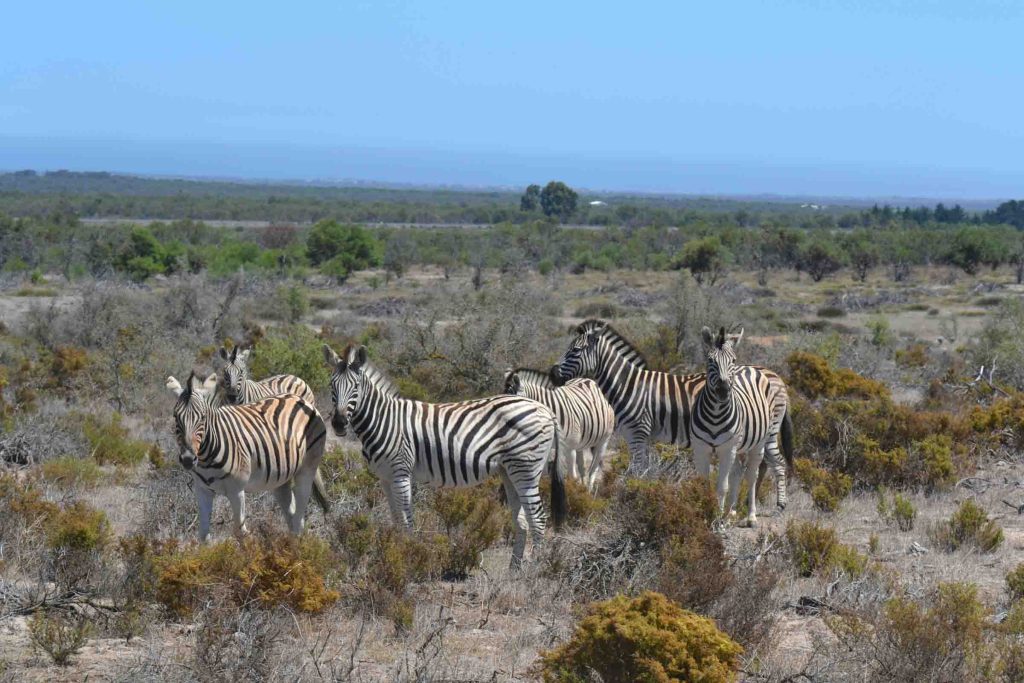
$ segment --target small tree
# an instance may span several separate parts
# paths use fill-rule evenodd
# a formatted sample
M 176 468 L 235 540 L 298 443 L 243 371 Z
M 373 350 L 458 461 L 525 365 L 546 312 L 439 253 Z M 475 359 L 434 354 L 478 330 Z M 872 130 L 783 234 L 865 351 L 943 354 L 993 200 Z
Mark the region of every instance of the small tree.
M 820 282 L 825 276 L 837 272 L 843 266 L 843 255 L 832 242 L 821 239 L 816 239 L 803 248 L 801 254 L 801 260 L 804 269 L 812 278 L 813 282 Z
M 550 181 L 540 193 L 540 205 L 545 215 L 556 217 L 563 223 L 577 210 L 578 194 L 564 183 L 559 181 Z
M 526 212 L 536 211 L 540 205 L 541 189 L 539 185 L 532 184 L 527 187 L 525 192 L 521 197 L 520 210 Z
M 727 251 L 718 237 L 711 236 L 697 240 L 692 240 L 685 244 L 678 261 L 679 267 L 688 268 L 699 284 L 703 284 L 706 279 L 709 285 L 714 285 L 724 271 L 729 256 Z
M 846 251 L 855 274 L 855 278 L 861 282 L 866 281 L 867 273 L 878 264 L 881 257 L 881 251 L 876 243 L 872 241 L 870 235 L 863 233 L 854 233 L 846 242 Z
M 332 220 L 324 220 L 314 225 L 307 240 L 307 251 L 311 264 L 320 266 L 323 273 L 334 277 L 342 283 L 354 271 L 380 265 L 382 248 L 379 240 L 368 231 L 360 226 L 352 225 L 342 225 Z

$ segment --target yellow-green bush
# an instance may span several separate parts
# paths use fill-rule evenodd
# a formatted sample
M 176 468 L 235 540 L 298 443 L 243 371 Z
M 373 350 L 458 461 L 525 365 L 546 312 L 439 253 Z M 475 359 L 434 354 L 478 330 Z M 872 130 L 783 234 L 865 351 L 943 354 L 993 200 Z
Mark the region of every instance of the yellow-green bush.
M 41 467 L 42 476 L 47 480 L 65 486 L 75 488 L 93 488 L 99 483 L 103 476 L 103 472 L 95 460 L 70 456 L 66 456 L 44 462 Z
M 794 463 L 795 474 L 797 479 L 809 492 L 813 502 L 818 509 L 824 512 L 835 512 L 852 490 L 852 481 L 851 477 L 840 472 L 831 472 L 814 464 L 811 460 L 804 458 L 797 458 Z
M 865 378 L 846 368 L 833 368 L 825 357 L 803 351 L 798 351 L 791 354 L 786 360 L 790 370 L 789 384 L 808 398 L 822 398 L 852 397 L 868 399 L 875 398 L 890 398 L 890 392 L 885 385 L 877 381 Z
M 986 512 L 971 499 L 964 500 L 950 518 L 939 523 L 932 528 L 930 535 L 934 543 L 945 550 L 951 552 L 966 546 L 972 546 L 983 552 L 993 552 L 1002 544 L 1004 537 L 1002 528 L 994 521 L 990 520 Z
M 917 512 L 910 500 L 898 492 L 894 493 L 890 499 L 885 489 L 880 489 L 877 510 L 881 518 L 888 524 L 894 524 L 902 531 L 909 531 L 913 529 Z
M 255 599 L 265 606 L 286 605 L 297 611 L 318 612 L 333 604 L 339 597 L 339 593 L 328 587 L 325 579 L 337 566 L 326 542 L 308 534 L 298 538 L 287 535 L 268 535 L 263 537 L 248 536 L 240 543 L 230 540 L 210 545 L 182 547 L 168 545 L 158 548 L 153 559 L 156 599 L 175 614 L 188 615 L 217 589 L 224 591 L 239 606 Z
M 385 500 L 383 490 L 378 478 L 369 471 L 364 457 L 358 452 L 338 446 L 334 446 L 325 451 L 320 469 L 330 499 L 353 498 L 361 503 L 363 507 L 371 509 Z
M 47 653 L 56 665 L 65 666 L 70 665 L 72 656 L 77 654 L 93 630 L 92 625 L 82 614 L 66 614 L 56 611 L 38 610 L 28 622 L 29 638 L 35 647 Z
M 818 572 L 841 571 L 851 577 L 857 577 L 863 574 L 867 567 L 867 558 L 854 549 L 839 542 L 838 535 L 833 528 L 820 526 L 814 522 L 793 520 L 787 525 L 786 536 L 790 546 L 793 563 L 802 576 L 810 576 Z
M 83 424 L 83 432 L 89 444 L 92 455 L 98 464 L 111 464 L 121 466 L 134 466 L 140 463 L 147 457 L 151 444 L 131 438 L 127 429 L 122 426 L 122 415 L 115 413 L 108 418 L 94 415 L 85 416 Z
M 646 681 L 662 683 L 688 682 L 721 683 L 735 680 L 742 647 L 719 630 L 711 620 L 688 611 L 658 593 L 648 592 L 636 597 L 617 596 L 608 601 L 593 603 L 569 640 L 557 649 L 543 653 L 538 668 L 545 682 L 583 682 L 591 680 L 593 671 L 604 681 Z
M 450 546 L 445 566 L 445 575 L 457 579 L 465 579 L 471 570 L 479 566 L 482 553 L 496 543 L 502 535 L 505 523 L 509 518 L 507 511 L 498 501 L 495 492 L 484 486 L 468 488 L 437 489 L 433 493 L 429 506 L 439 517 L 449 540 Z
M 80 551 L 102 550 L 108 545 L 111 539 L 110 525 L 104 513 L 81 501 L 75 501 L 55 515 L 50 518 L 47 531 L 48 544 L 53 548 Z
M 1007 588 L 1012 601 L 1020 600 L 1024 595 L 1024 563 L 1019 563 L 1017 567 L 1006 575 Z

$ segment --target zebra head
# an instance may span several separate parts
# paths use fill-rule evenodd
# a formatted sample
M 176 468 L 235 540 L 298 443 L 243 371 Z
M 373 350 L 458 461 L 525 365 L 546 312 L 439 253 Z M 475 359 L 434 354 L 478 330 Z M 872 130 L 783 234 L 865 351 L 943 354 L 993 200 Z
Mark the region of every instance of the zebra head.
M 504 393 L 511 395 L 517 395 L 521 392 L 522 384 L 520 378 L 515 370 L 510 369 L 505 372 L 504 387 Z
M 243 382 L 249 378 L 249 373 L 247 365 L 250 349 L 240 350 L 236 345 L 229 354 L 223 346 L 219 350 L 219 355 L 225 364 L 221 371 L 221 383 L 229 402 L 235 403 L 241 394 Z
M 179 446 L 179 461 L 186 470 L 192 470 L 198 460 L 200 447 L 205 437 L 209 408 L 206 391 L 206 385 L 199 385 L 193 370 L 187 380 L 184 387 L 173 377 L 167 378 L 166 387 L 178 397 L 173 410 L 175 436 Z
M 577 377 L 588 377 L 593 375 L 597 368 L 598 351 L 597 347 L 600 337 L 604 330 L 604 326 L 596 326 L 585 323 L 570 331 L 576 335 L 556 367 L 557 371 L 552 374 L 555 374 L 564 382 Z
M 707 388 L 720 400 L 725 400 L 729 398 L 737 366 L 735 362 L 735 350 L 743 336 L 743 328 L 736 334 L 727 334 L 724 327 L 720 327 L 716 336 L 706 325 L 701 332 L 703 345 L 707 355 Z
M 352 415 L 358 407 L 362 388 L 364 371 L 367 365 L 367 349 L 363 346 L 349 345 L 340 357 L 325 343 L 323 350 L 325 361 L 332 370 L 330 382 L 333 407 L 331 424 L 337 436 L 346 436 Z

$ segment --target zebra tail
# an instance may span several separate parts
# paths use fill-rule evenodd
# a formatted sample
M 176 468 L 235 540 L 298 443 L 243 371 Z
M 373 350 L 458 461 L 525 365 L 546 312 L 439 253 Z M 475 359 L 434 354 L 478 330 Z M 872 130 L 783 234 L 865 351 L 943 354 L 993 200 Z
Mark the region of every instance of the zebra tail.
M 793 436 L 793 425 L 788 407 L 781 426 L 781 445 L 787 468 L 787 475 L 791 474 L 793 470 L 793 455 L 794 451 Z
M 321 508 L 325 515 L 329 512 L 330 502 L 326 494 L 325 486 L 320 473 L 319 468 L 314 477 L 312 494 L 314 499 Z
M 564 524 L 566 519 L 568 506 L 566 489 L 561 466 L 559 462 L 561 450 L 560 446 L 562 438 L 557 422 L 555 422 L 554 456 L 550 462 L 551 473 L 551 505 L 555 529 L 559 530 Z

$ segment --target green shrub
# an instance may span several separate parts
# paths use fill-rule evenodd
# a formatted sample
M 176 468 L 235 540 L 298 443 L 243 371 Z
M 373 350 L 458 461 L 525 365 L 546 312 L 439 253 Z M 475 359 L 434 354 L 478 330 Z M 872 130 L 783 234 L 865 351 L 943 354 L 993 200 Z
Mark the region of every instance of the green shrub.
M 1020 600 L 1024 595 L 1024 563 L 1019 563 L 1017 567 L 1006 575 L 1007 588 L 1012 601 Z
M 794 463 L 796 477 L 809 492 L 815 507 L 824 512 L 835 512 L 839 508 L 841 501 L 847 497 L 852 489 L 852 480 L 850 476 L 839 472 L 831 472 L 815 465 L 811 460 L 804 458 L 798 458 Z
M 723 683 L 735 680 L 742 648 L 716 627 L 713 621 L 683 609 L 662 595 L 648 592 L 634 598 L 619 596 L 607 601 L 592 604 L 568 641 L 557 649 L 542 653 L 538 669 L 544 680 L 550 682 L 586 682 L 596 673 L 604 681 L 638 681 Z
M 290 324 L 297 324 L 309 310 L 310 306 L 309 298 L 303 286 L 293 285 L 279 287 L 274 297 L 274 308 L 281 317 L 279 318 Z
M 48 520 L 48 543 L 50 547 L 59 550 L 84 552 L 104 550 L 112 538 L 109 523 L 104 513 L 81 501 L 75 501 Z
M 886 489 L 880 489 L 877 509 L 879 516 L 888 524 L 895 524 L 900 531 L 909 531 L 913 529 L 917 513 L 910 499 L 898 492 L 894 493 L 890 502 Z
M 72 657 L 78 653 L 92 632 L 92 625 L 84 615 L 56 611 L 38 610 L 30 619 L 28 625 L 30 639 L 34 646 L 47 654 L 56 665 L 63 666 L 70 665 Z
M 813 522 L 793 520 L 787 525 L 786 536 L 790 546 L 794 564 L 801 576 L 810 576 L 819 572 L 841 571 L 851 577 L 857 577 L 863 574 L 867 567 L 867 559 L 854 549 L 839 542 L 837 534 L 833 528 L 820 526 Z
M 816 315 L 822 318 L 834 318 L 846 316 L 846 311 L 842 307 L 836 306 L 825 306 L 818 309 Z
M 42 474 L 45 479 L 56 484 L 72 488 L 93 488 L 99 483 L 103 476 L 103 472 L 95 460 L 70 456 L 66 456 L 44 462 L 41 467 Z
M 339 599 L 339 593 L 327 587 L 325 578 L 336 566 L 326 542 L 310 535 L 298 537 L 283 535 L 249 536 L 242 541 L 228 540 L 212 545 L 181 547 L 171 544 L 158 547 L 154 559 L 156 599 L 173 613 L 183 616 L 190 614 L 207 600 L 218 589 L 225 592 L 234 603 L 241 606 L 255 599 L 267 607 L 285 605 L 297 611 L 318 613 Z
M 320 471 L 330 498 L 352 498 L 360 502 L 362 507 L 371 509 L 384 500 L 384 495 L 381 483 L 367 467 L 365 459 L 359 451 L 353 451 L 334 444 L 325 452 L 321 464 Z
M 313 332 L 301 325 L 293 325 L 282 328 L 273 328 L 257 343 L 252 357 L 251 370 L 253 379 L 260 379 L 279 374 L 291 374 L 303 379 L 315 393 L 328 387 L 330 372 L 322 361 L 321 342 Z
M 987 513 L 971 499 L 964 500 L 950 518 L 937 524 L 931 531 L 930 535 L 934 543 L 946 551 L 951 552 L 966 546 L 972 546 L 982 552 L 993 552 L 1002 544 L 1004 537 L 1002 528 L 994 521 L 989 519 Z
M 93 458 L 99 465 L 110 464 L 121 466 L 136 466 L 146 458 L 151 444 L 131 438 L 127 429 L 122 426 L 122 416 L 114 412 L 109 418 L 93 415 L 85 416 L 83 424 L 83 432 L 89 444 Z
M 862 377 L 848 368 L 833 368 L 826 358 L 808 352 L 798 351 L 791 354 L 787 359 L 790 371 L 789 381 L 792 387 L 811 399 L 822 397 L 827 398 L 890 398 L 890 392 L 882 383 Z

